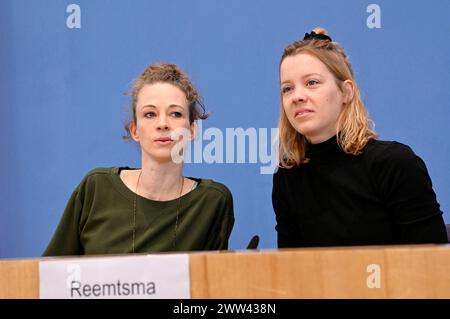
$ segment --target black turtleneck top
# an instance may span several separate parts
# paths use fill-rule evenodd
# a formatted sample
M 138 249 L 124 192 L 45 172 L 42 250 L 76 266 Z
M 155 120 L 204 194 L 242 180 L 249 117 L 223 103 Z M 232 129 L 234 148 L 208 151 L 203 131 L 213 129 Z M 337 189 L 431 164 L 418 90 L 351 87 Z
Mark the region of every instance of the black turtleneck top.
M 322 143 L 308 145 L 306 154 L 310 162 L 290 169 L 281 168 L 274 174 L 273 181 L 272 201 L 277 220 L 278 247 L 375 245 L 433 243 L 447 243 L 447 236 L 441 210 L 432 187 L 432 183 L 424 162 L 406 145 L 396 142 L 372 140 L 363 148 L 363 154 L 356 156 L 344 153 L 337 144 L 336 136 Z

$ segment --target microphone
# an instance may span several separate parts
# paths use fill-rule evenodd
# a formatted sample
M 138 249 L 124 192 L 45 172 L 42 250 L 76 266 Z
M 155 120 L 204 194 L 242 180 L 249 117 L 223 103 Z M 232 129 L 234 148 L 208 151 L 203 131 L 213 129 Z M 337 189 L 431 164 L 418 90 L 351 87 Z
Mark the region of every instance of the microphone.
M 259 243 L 259 237 L 260 236 L 256 235 L 252 237 L 247 247 L 247 249 L 257 249 L 257 247 Z

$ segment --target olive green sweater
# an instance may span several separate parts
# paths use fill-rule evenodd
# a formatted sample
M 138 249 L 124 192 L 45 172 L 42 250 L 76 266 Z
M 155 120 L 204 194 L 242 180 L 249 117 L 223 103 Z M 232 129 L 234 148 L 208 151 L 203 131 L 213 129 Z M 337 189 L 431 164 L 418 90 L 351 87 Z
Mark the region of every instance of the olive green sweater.
M 124 184 L 119 176 L 121 167 L 95 169 L 88 173 L 72 194 L 54 235 L 43 255 L 48 256 L 105 254 L 118 254 L 131 253 L 133 244 L 134 202 L 136 197 L 135 253 L 169 251 L 222 250 L 228 248 L 228 240 L 234 224 L 233 202 L 231 192 L 223 185 L 208 179 L 195 179 L 198 183 L 197 187 L 181 197 L 170 201 L 154 201 L 137 195 Z

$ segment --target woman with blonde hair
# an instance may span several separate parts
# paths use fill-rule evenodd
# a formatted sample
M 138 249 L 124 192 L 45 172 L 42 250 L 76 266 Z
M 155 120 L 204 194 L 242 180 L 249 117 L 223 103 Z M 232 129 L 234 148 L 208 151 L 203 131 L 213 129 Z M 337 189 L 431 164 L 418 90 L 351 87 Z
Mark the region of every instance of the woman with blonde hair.
M 183 164 L 179 157 L 179 152 L 173 150 L 193 137 L 197 120 L 207 118 L 198 92 L 188 77 L 177 65 L 166 63 L 152 64 L 136 79 L 131 93 L 132 101 L 131 105 L 132 119 L 126 124 L 127 138 L 135 141 L 141 148 L 141 168 L 119 167 L 97 168 L 87 174 L 72 194 L 56 231 L 44 254 L 46 256 L 138 253 L 168 251 L 219 250 L 227 249 L 229 237 L 234 223 L 233 202 L 231 193 L 225 185 L 208 179 L 185 177 L 182 173 Z
M 445 224 L 424 162 L 406 145 L 396 142 L 378 140 L 367 111 L 362 101 L 350 62 L 343 48 L 333 41 L 324 29 L 319 28 L 306 34 L 303 40 L 295 42 L 285 48 L 279 65 L 281 105 L 279 124 L 279 135 L 280 139 L 279 154 L 280 166 L 273 179 L 272 200 L 277 222 L 278 247 L 373 245 L 429 243 L 447 243 Z

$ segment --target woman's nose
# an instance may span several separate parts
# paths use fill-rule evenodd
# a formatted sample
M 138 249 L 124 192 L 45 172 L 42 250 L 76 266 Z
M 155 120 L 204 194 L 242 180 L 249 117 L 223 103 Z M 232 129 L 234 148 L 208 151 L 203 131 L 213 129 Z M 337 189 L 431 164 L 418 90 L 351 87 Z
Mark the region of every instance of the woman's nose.
M 157 127 L 158 130 L 168 130 L 169 128 L 166 116 L 163 115 L 158 118 Z
M 307 98 L 303 90 L 299 89 L 296 89 L 294 92 L 293 96 L 292 94 L 292 103 L 301 103 L 305 101 L 306 101 Z

